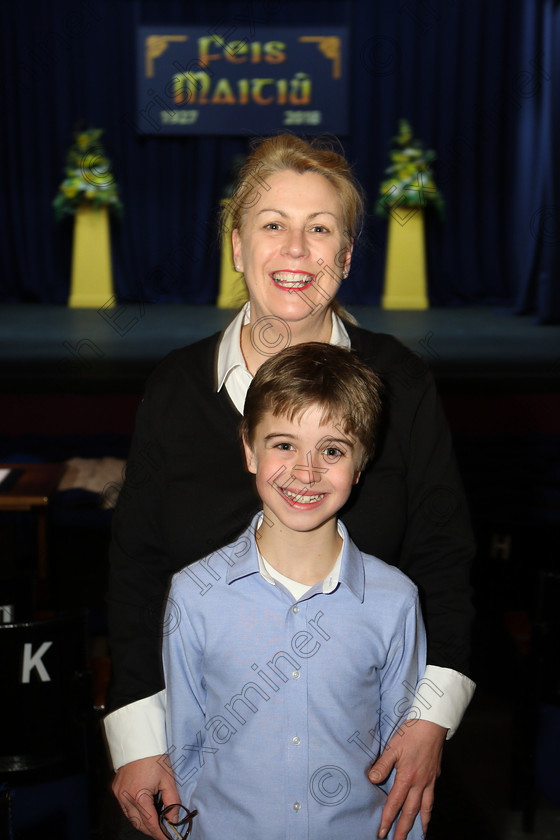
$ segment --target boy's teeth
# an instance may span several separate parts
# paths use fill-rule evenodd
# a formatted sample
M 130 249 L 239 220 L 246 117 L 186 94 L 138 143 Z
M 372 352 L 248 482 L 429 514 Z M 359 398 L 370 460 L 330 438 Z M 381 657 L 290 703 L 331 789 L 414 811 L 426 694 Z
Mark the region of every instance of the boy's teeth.
M 315 502 L 321 499 L 325 494 L 319 494 L 312 496 L 305 495 L 291 492 L 286 489 L 282 489 L 282 491 L 289 500 L 304 504 L 309 503 Z
M 306 273 L 299 273 L 278 271 L 272 274 L 272 278 L 277 284 L 287 288 L 300 288 L 310 283 L 313 279 L 313 275 Z

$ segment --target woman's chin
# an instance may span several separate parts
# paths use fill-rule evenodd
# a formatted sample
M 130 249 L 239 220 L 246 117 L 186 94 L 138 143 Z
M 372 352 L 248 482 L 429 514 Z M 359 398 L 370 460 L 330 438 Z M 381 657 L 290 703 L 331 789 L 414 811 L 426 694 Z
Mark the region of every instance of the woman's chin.
M 301 324 L 308 321 L 310 328 L 316 328 L 317 324 L 329 315 L 333 300 L 327 297 L 317 299 L 317 295 L 312 293 L 312 288 L 310 292 L 298 292 L 282 290 L 278 295 L 274 295 L 274 300 L 264 302 L 263 306 L 251 304 L 251 321 L 256 320 L 252 317 L 254 311 L 257 319 L 261 317 L 269 317 L 280 318 L 288 323 Z

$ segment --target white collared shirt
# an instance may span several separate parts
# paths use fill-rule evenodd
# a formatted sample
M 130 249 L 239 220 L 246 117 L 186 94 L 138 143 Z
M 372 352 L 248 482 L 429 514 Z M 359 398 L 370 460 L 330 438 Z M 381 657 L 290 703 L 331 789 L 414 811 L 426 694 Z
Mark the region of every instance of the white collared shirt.
M 252 376 L 247 369 L 241 348 L 241 336 L 242 328 L 250 322 L 250 302 L 247 302 L 223 333 L 218 352 L 217 367 L 217 388 L 218 392 L 225 385 L 228 395 L 241 415 L 243 411 L 247 391 L 252 380 Z M 350 350 L 351 342 L 342 320 L 333 311 L 330 343 Z

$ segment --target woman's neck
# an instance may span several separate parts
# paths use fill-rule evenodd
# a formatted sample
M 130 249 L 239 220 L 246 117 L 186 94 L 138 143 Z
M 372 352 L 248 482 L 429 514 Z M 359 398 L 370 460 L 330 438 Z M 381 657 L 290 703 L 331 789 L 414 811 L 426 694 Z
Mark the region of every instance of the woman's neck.
M 281 326 L 285 330 L 277 330 L 277 344 L 278 352 L 285 347 L 315 341 L 329 343 L 332 332 L 332 312 L 330 308 L 313 316 L 308 317 L 300 321 L 284 322 Z M 268 352 L 264 353 L 255 344 L 252 334 L 252 327 L 257 320 L 251 311 L 251 322 L 243 326 L 241 333 L 241 350 L 249 372 L 254 375 L 260 366 L 272 355 L 271 346 L 266 347 Z M 274 333 L 273 322 L 279 320 L 271 315 L 271 329 Z

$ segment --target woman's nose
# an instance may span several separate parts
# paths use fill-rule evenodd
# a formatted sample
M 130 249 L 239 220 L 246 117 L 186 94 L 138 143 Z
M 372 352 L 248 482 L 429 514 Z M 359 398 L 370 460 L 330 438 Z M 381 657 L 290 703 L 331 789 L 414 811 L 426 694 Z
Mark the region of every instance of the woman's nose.
M 284 252 L 294 257 L 304 256 L 308 250 L 304 231 L 296 228 L 287 231 L 284 248 Z

